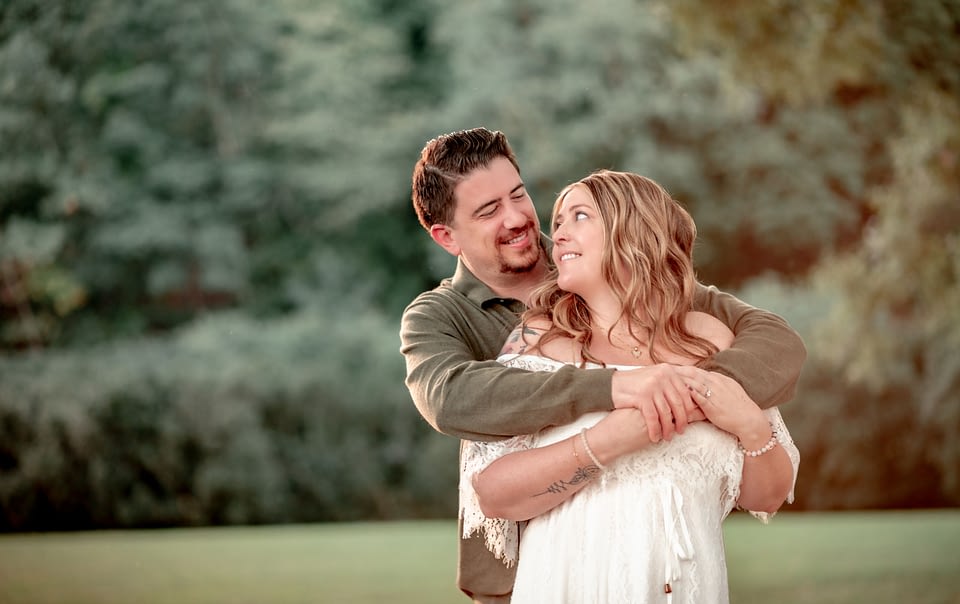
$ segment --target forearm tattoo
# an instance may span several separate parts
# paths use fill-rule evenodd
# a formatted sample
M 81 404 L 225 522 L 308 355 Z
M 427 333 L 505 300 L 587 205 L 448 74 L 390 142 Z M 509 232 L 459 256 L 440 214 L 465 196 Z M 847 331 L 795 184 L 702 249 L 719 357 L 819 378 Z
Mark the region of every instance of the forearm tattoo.
M 557 481 L 548 486 L 546 490 L 535 494 L 534 497 L 550 494 L 557 494 L 565 492 L 570 489 L 581 485 L 591 480 L 600 473 L 600 468 L 595 465 L 591 464 L 586 466 L 578 468 L 569 480 L 565 480 Z

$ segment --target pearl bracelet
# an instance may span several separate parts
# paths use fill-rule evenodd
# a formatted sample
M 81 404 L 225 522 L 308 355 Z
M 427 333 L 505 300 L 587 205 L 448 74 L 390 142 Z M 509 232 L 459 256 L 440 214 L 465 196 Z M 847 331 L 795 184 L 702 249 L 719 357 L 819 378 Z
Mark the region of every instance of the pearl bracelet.
M 598 459 L 590 447 L 588 443 L 586 435 L 587 431 L 587 428 L 582 428 L 580 432 L 580 437 L 585 451 L 590 458 L 597 467 L 601 470 L 605 470 L 606 468 Z
M 778 435 L 776 430 L 772 428 L 772 433 L 770 439 L 764 446 L 759 449 L 751 451 L 746 450 L 740 442 L 738 442 L 738 448 L 742 454 L 748 457 L 757 457 L 771 450 L 777 446 L 778 442 Z

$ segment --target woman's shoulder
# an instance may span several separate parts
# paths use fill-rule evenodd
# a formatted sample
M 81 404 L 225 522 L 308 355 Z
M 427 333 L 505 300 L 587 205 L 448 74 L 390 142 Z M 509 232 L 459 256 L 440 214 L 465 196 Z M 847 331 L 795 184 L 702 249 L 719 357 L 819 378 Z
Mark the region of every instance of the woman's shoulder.
M 734 334 L 726 324 L 712 315 L 698 311 L 692 311 L 687 313 L 685 320 L 685 326 L 690 333 L 703 338 L 711 342 L 720 350 L 725 350 L 731 346 L 734 338 Z
M 535 351 L 540 355 L 561 362 L 576 362 L 579 356 L 575 354 L 576 346 L 574 341 L 566 336 L 552 337 L 541 344 L 541 338 L 553 325 L 551 320 L 546 317 L 535 317 L 521 323 L 509 336 L 501 349 L 500 356 L 509 354 L 522 355 Z
M 541 337 L 552 325 L 551 321 L 545 317 L 534 317 L 536 318 L 521 322 L 507 338 L 500 352 L 500 355 L 509 354 L 523 355 L 537 345 Z

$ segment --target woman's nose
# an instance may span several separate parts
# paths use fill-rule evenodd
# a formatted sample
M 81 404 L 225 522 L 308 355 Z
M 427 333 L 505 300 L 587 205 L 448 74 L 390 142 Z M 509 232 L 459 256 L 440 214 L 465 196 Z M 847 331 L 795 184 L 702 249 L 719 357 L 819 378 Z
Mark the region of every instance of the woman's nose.
M 553 231 L 552 236 L 553 241 L 564 241 L 567 239 L 566 232 L 562 225 L 558 225 Z

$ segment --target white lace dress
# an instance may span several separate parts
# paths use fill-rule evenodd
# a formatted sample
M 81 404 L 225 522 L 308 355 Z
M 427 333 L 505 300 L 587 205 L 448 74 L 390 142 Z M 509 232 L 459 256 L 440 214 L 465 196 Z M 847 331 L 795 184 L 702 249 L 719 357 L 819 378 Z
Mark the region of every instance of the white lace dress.
M 565 503 L 521 525 L 522 539 L 518 538 L 517 523 L 483 517 L 470 478 L 505 453 L 547 445 L 565 439 L 600 421 L 606 413 L 591 413 L 570 424 L 494 443 L 466 442 L 461 455 L 460 508 L 465 538 L 480 530 L 485 534 L 488 548 L 510 566 L 519 560 L 512 604 L 543 603 L 728 603 L 728 586 L 721 523 L 737 504 L 743 459 L 734 437 L 703 421 L 690 425 L 684 434 L 622 458 L 609 466 L 602 479 L 593 482 Z M 556 371 L 563 363 L 533 355 L 506 355 L 499 360 L 509 366 L 538 371 Z M 776 408 L 766 411 L 794 465 L 794 481 L 800 456 Z M 766 514 L 754 514 L 766 522 Z

